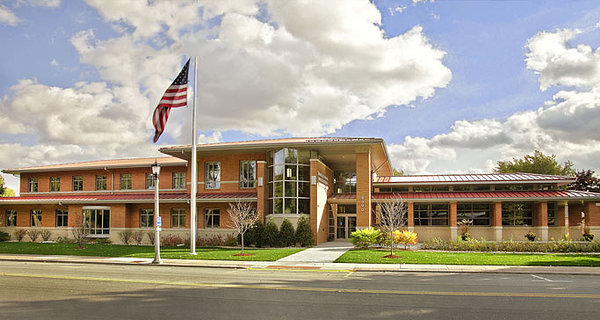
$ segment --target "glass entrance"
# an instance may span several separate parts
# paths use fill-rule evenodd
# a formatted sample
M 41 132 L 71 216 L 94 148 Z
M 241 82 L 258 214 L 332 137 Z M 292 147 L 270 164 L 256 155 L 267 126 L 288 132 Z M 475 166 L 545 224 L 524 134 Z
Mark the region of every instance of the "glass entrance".
M 337 218 L 336 231 L 336 239 L 348 239 L 350 236 L 352 232 L 356 231 L 356 216 L 338 216 Z

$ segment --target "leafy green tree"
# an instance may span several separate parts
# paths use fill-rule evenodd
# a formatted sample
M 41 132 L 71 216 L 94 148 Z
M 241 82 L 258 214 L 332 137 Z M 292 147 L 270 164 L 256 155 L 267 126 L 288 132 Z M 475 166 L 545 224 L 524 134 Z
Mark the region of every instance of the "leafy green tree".
M 404 176 L 405 173 L 403 169 L 399 170 L 398 170 L 394 168 L 393 169 L 393 176 Z
M 6 189 L 4 185 L 4 181 L 2 176 L 0 176 L 0 196 L 4 196 L 4 194 Z
M 280 235 L 279 237 L 281 241 L 283 246 L 287 247 L 294 246 L 296 242 L 295 233 L 295 232 L 294 228 L 292 224 L 288 219 L 284 219 L 281 225 L 280 230 Z
M 497 165 L 493 172 L 500 173 L 513 173 L 518 172 L 543 174 L 569 176 L 575 176 L 576 172 L 571 162 L 567 161 L 560 165 L 556 160 L 555 154 L 548 156 L 537 150 L 535 150 L 533 155 L 527 155 L 521 159 L 513 158 L 513 160 L 507 161 L 498 161 Z
M 576 178 L 576 182 L 569 187 L 569 189 L 574 190 L 586 191 L 591 192 L 600 192 L 600 179 L 594 176 L 595 171 L 589 170 L 582 170 L 577 172 Z

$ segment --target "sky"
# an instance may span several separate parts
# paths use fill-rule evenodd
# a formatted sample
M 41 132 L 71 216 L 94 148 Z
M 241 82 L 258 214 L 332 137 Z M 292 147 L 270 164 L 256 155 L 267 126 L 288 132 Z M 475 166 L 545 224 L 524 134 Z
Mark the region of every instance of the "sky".
M 91 160 L 155 156 L 159 147 L 191 143 L 190 108 L 172 110 L 166 129 L 157 144 L 153 144 L 152 111 L 189 56 L 198 58 L 198 142 L 205 143 L 287 137 L 325 136 L 344 137 L 379 137 L 385 140 L 394 168 L 409 174 L 464 173 L 490 173 L 499 161 L 519 158 L 536 150 L 555 155 L 558 162 L 572 161 L 576 168 L 600 171 L 600 6 L 597 0 L 376 0 L 293 0 L 149 1 L 73 0 L 0 0 L 0 158 L 0 169 Z M 2 174 L 7 186 L 18 191 L 18 178 Z

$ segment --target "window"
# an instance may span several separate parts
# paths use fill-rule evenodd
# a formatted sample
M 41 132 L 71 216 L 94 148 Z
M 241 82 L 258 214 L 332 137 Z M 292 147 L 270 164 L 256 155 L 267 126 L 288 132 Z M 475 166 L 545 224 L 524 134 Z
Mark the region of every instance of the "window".
M 105 175 L 99 175 L 97 176 L 96 177 L 96 190 L 100 190 L 99 191 L 103 190 L 107 190 L 107 176 Z
M 181 228 L 185 227 L 185 209 L 177 208 L 173 208 L 171 211 L 171 227 L 174 228 Z
M 17 211 L 15 210 L 6 210 L 6 227 L 16 227 L 17 225 Z
M 432 226 L 441 225 L 448 226 L 448 204 L 419 203 L 420 204 L 414 204 L 414 226 Z
M 220 162 L 209 162 L 205 163 L 205 189 L 219 189 L 220 187 Z
M 240 188 L 256 188 L 256 161 L 240 161 Z
M 73 176 L 73 191 L 83 191 L 83 177 L 81 176 Z
M 526 225 L 533 225 L 533 207 L 532 203 L 502 203 L 502 225 L 511 225 L 515 226 Z
M 51 177 L 50 180 L 50 192 L 56 192 L 60 191 L 60 177 Z
M 472 220 L 474 225 L 490 225 L 490 209 L 491 205 L 488 203 L 457 203 L 457 218 L 458 222 L 462 221 L 463 219 Z
M 29 178 L 29 192 L 38 192 L 38 178 Z
M 495 188 L 496 191 L 516 191 L 533 190 L 533 185 L 529 184 L 525 185 L 496 185 Z
M 334 187 L 335 192 L 340 193 L 347 193 L 356 192 L 356 173 L 352 171 L 338 171 L 340 172 L 335 172 Z
M 172 182 L 173 189 L 185 189 L 186 187 L 185 182 L 186 184 L 185 177 L 185 172 L 173 172 L 172 176 L 173 184 Z
M 152 173 L 146 173 L 145 186 L 146 189 L 154 189 L 155 187 L 155 179 Z
M 556 202 L 548 202 L 547 204 L 548 224 L 550 226 L 554 226 L 558 225 L 557 212 L 557 207 L 558 207 Z
M 205 228 L 219 228 L 220 226 L 220 209 L 205 209 Z
M 40 227 L 43 225 L 41 224 L 42 218 L 42 211 L 40 210 L 31 210 L 30 213 L 31 220 L 30 223 L 31 227 Z
M 306 214 L 310 213 L 310 157 L 317 158 L 317 153 L 311 155 L 311 151 L 284 148 L 276 152 L 271 152 L 268 159 L 269 171 L 269 182 L 267 192 L 269 196 L 269 212 L 275 214 Z M 320 175 L 320 180 L 327 179 Z
M 153 226 L 153 209 L 140 209 L 140 228 L 152 228 Z
M 404 192 L 408 192 L 408 187 L 380 187 L 379 190 L 379 192 L 384 193 L 388 193 L 392 192 L 393 193 Z
M 64 209 L 57 209 L 56 212 L 56 227 L 68 227 L 68 210 Z
M 120 179 L 120 189 L 123 190 L 131 190 L 132 188 L 132 175 L 130 174 L 121 174 Z
M 356 214 L 356 205 L 349 205 L 339 204 L 337 210 L 337 214 Z
M 86 234 L 95 235 L 108 235 L 110 232 L 110 207 L 83 207 L 82 210 L 83 219 L 83 223 L 84 229 Z

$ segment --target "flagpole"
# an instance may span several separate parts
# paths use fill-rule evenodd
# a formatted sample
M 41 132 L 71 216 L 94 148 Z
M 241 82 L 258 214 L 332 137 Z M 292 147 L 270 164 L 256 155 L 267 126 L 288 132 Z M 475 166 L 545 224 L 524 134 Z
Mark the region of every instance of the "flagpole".
M 190 255 L 196 255 L 196 232 L 197 224 L 196 217 L 197 209 L 196 205 L 197 185 L 197 144 L 196 139 L 197 135 L 196 114 L 196 103 L 197 99 L 196 95 L 197 89 L 197 55 L 194 58 L 194 76 L 193 97 L 192 120 L 192 134 L 191 169 L 191 186 L 190 215 L 190 225 L 191 229 L 190 236 Z

